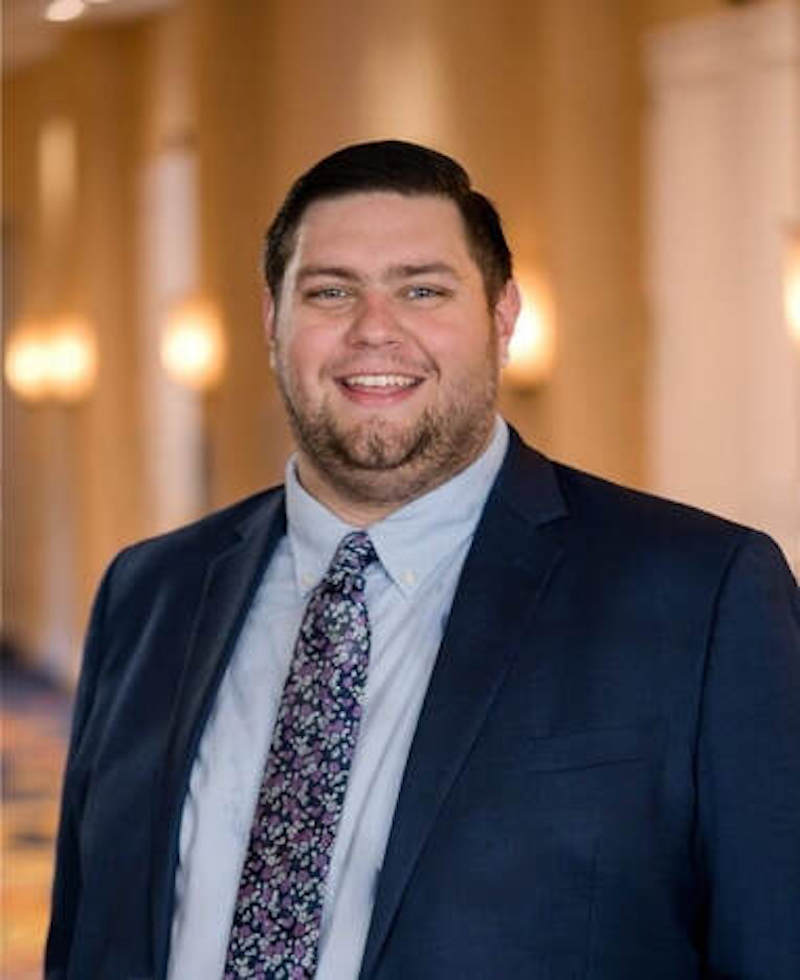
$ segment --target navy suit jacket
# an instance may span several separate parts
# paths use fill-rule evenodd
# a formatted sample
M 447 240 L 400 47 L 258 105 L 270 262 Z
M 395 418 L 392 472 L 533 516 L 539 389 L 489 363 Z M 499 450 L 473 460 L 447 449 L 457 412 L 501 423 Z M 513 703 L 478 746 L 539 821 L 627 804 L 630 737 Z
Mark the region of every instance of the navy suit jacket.
M 633 492 L 550 462 L 514 437 L 467 557 L 411 749 L 379 881 L 360 980 L 694 980 L 797 980 L 800 975 L 800 607 L 796 585 L 777 547 L 764 535 L 687 508 Z M 162 980 L 167 965 L 181 809 L 200 735 L 256 586 L 285 527 L 282 491 L 278 488 L 120 554 L 104 577 L 92 615 L 66 773 L 46 971 L 53 980 Z

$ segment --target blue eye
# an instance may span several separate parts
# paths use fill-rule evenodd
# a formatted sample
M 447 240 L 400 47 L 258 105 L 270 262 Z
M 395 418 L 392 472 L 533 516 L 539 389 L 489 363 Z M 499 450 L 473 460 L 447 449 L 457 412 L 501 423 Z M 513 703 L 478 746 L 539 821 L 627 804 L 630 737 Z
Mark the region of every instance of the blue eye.
M 444 289 L 423 285 L 409 287 L 408 294 L 410 298 L 426 299 L 433 298 L 439 298 L 447 294 Z
M 308 299 L 328 300 L 340 300 L 345 298 L 349 295 L 347 290 L 342 287 L 334 286 L 328 286 L 310 290 L 306 295 Z

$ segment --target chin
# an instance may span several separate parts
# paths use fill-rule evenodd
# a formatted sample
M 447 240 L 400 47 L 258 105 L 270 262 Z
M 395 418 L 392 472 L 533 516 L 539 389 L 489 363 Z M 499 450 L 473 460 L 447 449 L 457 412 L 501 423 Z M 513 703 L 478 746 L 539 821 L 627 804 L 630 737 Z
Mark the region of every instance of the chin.
M 429 420 L 423 416 L 412 422 L 400 422 L 379 418 L 372 418 L 343 430 L 337 426 L 332 426 L 329 435 L 329 447 L 343 464 L 365 470 L 380 471 L 392 470 L 407 465 L 424 454 L 432 438 Z
M 322 480 L 334 487 L 345 497 L 363 503 L 397 505 L 421 495 L 457 473 L 475 459 L 485 446 L 494 425 L 495 409 L 495 389 L 490 379 L 480 378 L 460 392 L 461 397 L 450 399 L 446 405 L 425 407 L 399 418 L 400 413 L 346 414 L 335 410 L 326 399 L 313 406 L 302 400 L 289 398 L 282 390 L 297 443 Z

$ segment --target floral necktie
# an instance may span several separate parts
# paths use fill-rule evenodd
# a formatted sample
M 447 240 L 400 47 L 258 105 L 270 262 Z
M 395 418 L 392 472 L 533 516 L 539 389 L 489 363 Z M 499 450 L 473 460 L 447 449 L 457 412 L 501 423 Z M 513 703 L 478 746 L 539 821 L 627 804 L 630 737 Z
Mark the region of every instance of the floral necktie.
M 365 569 L 378 558 L 367 534 L 362 531 L 349 533 L 340 543 L 327 572 L 309 599 L 280 703 L 239 886 L 223 980 L 307 980 L 314 976 L 326 879 L 359 728 L 362 695 L 366 680 L 370 645 L 370 630 L 364 597 Z

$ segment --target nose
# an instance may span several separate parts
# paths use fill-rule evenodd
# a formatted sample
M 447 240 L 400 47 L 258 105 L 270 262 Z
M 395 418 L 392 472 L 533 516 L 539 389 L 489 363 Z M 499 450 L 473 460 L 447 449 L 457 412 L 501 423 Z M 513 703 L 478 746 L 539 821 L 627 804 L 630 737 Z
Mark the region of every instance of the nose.
M 356 310 L 348 332 L 348 339 L 351 344 L 362 347 L 378 347 L 400 343 L 402 336 L 402 327 L 398 319 L 390 297 L 376 292 L 365 292 Z

